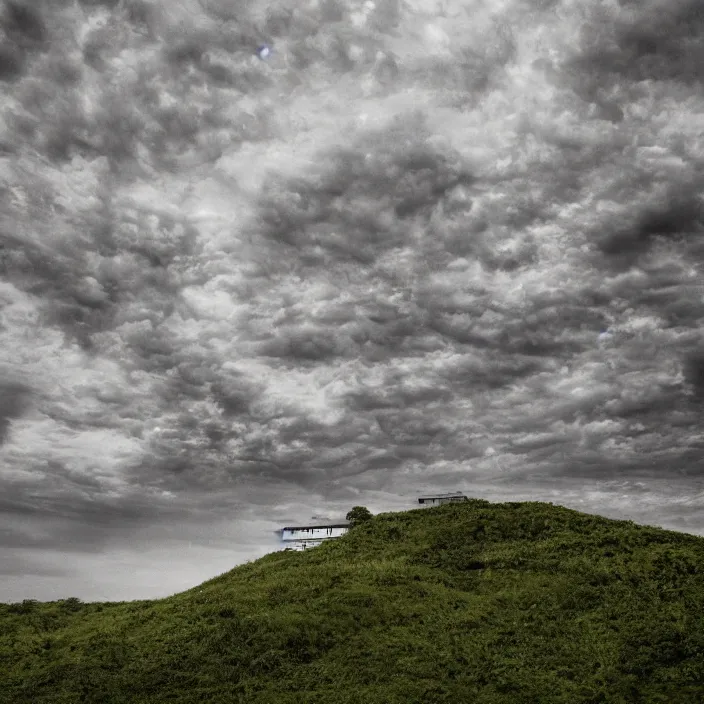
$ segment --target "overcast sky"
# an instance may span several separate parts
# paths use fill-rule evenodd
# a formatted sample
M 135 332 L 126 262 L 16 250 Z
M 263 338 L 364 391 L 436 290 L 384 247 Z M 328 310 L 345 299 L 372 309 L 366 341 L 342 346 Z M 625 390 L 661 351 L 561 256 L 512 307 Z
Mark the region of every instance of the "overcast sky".
M 0 600 L 127 600 L 166 597 L 278 548 L 273 531 L 287 524 L 341 518 L 356 504 L 377 513 L 413 509 L 420 494 L 458 489 L 489 501 L 546 501 L 583 511 L 704 536 L 704 340 L 704 222 L 701 193 L 704 182 L 704 17 L 699 0 L 359 2 L 143 0 L 20 3 L 3 7 L 0 73 Z M 254 53 L 263 41 L 274 50 L 263 62 Z

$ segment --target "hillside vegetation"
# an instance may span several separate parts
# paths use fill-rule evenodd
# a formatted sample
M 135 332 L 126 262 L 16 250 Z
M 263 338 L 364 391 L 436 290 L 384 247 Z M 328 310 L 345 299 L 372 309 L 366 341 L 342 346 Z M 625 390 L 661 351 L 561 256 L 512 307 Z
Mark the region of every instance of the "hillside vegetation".
M 160 600 L 111 603 L 81 603 L 78 599 L 0 605 L 0 701 L 10 704 L 248 702 L 259 704 L 399 704 L 453 702 L 464 704 L 698 703 L 704 699 L 704 538 L 600 517 L 544 503 L 494 503 L 472 500 L 435 508 L 377 515 L 340 538 L 304 552 L 276 552 L 234 569 L 185 592 Z

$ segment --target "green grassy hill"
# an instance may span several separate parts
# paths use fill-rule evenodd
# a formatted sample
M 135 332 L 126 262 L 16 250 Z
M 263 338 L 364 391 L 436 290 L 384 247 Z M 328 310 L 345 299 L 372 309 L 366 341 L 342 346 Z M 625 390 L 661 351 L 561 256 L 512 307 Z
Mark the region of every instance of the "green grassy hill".
M 377 516 L 340 538 L 306 552 L 275 552 L 208 581 L 193 589 L 162 600 L 84 604 L 75 599 L 44 603 L 0 604 L 0 699 L 1 703 L 150 703 L 241 702 L 281 704 L 401 704 L 447 702 L 470 704 L 634 703 L 702 704 L 704 692 L 704 538 L 598 517 L 543 503 L 492 503 L 475 499 L 465 503 Z

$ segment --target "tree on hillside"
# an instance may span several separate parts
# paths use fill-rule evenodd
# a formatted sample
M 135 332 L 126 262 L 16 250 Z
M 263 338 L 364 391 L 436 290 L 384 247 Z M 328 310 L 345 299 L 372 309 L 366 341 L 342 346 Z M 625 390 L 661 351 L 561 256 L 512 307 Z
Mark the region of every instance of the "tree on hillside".
M 372 514 L 366 507 L 360 506 L 355 506 L 346 514 L 346 520 L 351 521 L 351 528 L 372 518 Z

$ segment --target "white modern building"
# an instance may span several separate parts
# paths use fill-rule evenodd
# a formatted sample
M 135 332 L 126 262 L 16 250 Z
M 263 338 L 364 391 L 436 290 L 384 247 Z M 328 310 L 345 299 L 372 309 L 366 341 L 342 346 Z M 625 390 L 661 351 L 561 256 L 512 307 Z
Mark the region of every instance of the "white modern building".
M 447 503 L 468 501 L 469 499 L 461 492 L 457 491 L 455 492 L 432 494 L 424 496 L 418 498 L 418 503 L 426 507 L 435 506 Z
M 349 530 L 350 525 L 350 521 L 339 521 L 332 523 L 328 523 L 292 526 L 288 526 L 274 531 L 285 546 L 283 550 L 295 550 L 300 551 L 320 545 L 324 541 L 341 537 Z

